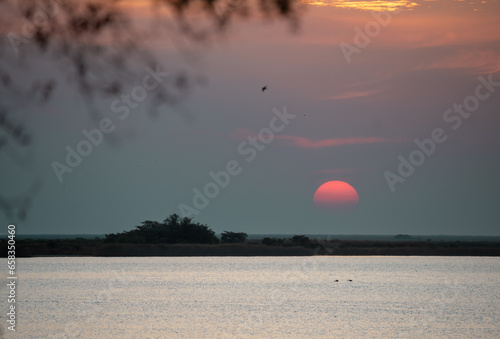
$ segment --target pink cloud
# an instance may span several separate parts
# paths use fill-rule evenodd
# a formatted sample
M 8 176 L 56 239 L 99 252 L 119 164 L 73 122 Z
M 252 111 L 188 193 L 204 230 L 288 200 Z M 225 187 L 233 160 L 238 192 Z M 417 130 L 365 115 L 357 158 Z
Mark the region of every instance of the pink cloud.
M 374 137 L 363 137 L 341 138 L 337 138 L 318 140 L 313 140 L 302 137 L 287 135 L 281 136 L 276 136 L 276 138 L 289 141 L 292 145 L 297 146 L 301 148 L 316 149 L 346 145 L 364 144 L 383 143 L 399 142 L 403 139 L 393 139 Z
M 446 57 L 433 63 L 425 65 L 425 63 L 416 68 L 419 69 L 452 68 L 465 68 L 476 69 L 478 73 L 485 74 L 494 73 L 500 71 L 500 52 L 491 50 L 473 51 L 461 50 L 454 55 Z

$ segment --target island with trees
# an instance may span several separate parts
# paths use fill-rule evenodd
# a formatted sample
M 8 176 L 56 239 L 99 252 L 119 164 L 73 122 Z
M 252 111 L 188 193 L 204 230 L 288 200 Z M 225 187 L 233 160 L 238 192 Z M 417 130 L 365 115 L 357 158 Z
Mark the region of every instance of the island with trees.
M 428 239 L 421 240 L 415 237 L 396 235 L 393 240 L 363 240 L 313 239 L 305 235 L 295 235 L 289 238 L 265 237 L 258 239 L 248 239 L 248 234 L 244 232 L 223 231 L 219 236 L 207 225 L 194 222 L 192 218 L 182 217 L 173 213 L 162 222 L 146 220 L 132 230 L 107 234 L 103 237 L 87 238 L 80 237 L 59 239 L 35 238 L 20 239 L 16 241 L 17 257 L 50 256 L 301 256 L 324 255 L 394 255 L 445 256 L 500 256 L 500 241 L 432 241 Z M 7 237 L 0 240 L 3 255 L 7 255 Z

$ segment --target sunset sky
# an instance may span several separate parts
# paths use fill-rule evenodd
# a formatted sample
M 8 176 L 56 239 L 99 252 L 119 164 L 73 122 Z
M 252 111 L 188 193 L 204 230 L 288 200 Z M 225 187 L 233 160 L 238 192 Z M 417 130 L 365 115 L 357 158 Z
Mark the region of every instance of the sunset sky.
M 337 234 L 500 235 L 500 176 L 500 1 L 338 1 L 305 1 L 298 8 L 301 13 L 296 33 L 285 20 L 237 19 L 219 36 L 206 46 L 196 46 L 195 58 L 183 58 L 170 38 L 148 44 L 162 64 L 161 71 L 186 68 L 203 79 L 202 85 L 178 107 L 161 106 L 158 118 L 149 118 L 140 102 L 123 121 L 112 107 L 113 98 L 101 101 L 102 115 L 112 121 L 116 135 L 127 136 L 119 146 L 103 142 L 60 182 L 52 167 L 53 162 L 65 163 L 68 145 L 73 148 L 85 137 L 81 131 L 95 129 L 99 124 L 88 116 L 82 97 L 68 86 L 59 86 L 48 105 L 21 113 L 35 139 L 34 160 L 29 171 L 20 170 L 0 152 L 4 174 L 0 181 L 5 196 L 21 194 L 36 177 L 42 183 L 25 222 L 19 222 L 18 233 L 108 233 L 131 229 L 143 220 L 162 220 L 172 213 L 180 213 L 179 205 L 192 206 L 195 192 L 214 182 L 213 173 L 232 171 L 229 182 L 194 216 L 196 221 L 210 225 L 217 233 L 226 230 L 263 234 Z M 348 182 L 360 195 L 356 210 L 331 214 L 315 207 L 312 195 L 321 184 L 337 180 Z M 146 25 L 152 13 L 139 2 L 134 2 L 137 24 Z M 137 65 L 139 77 L 130 81 L 123 93 L 128 94 L 149 74 L 144 65 Z M 411 154 L 418 163 L 411 174 L 397 172 L 402 158 L 408 162 Z M 435 148 L 420 159 L 416 142 L 431 138 Z M 27 72 L 31 74 L 49 74 L 57 69 L 40 61 Z M 256 149 L 248 140 L 254 137 L 264 140 Z M 0 215 L 1 224 L 12 222 L 4 215 Z M 464 106 L 461 114 L 457 105 Z

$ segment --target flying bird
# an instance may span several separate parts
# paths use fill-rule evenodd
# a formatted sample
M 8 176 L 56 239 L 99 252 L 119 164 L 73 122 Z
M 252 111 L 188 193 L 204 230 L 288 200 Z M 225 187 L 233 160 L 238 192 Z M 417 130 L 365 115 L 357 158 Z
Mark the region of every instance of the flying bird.
M 263 86 L 265 87 L 262 87 L 262 92 L 266 91 L 267 90 L 267 86 Z

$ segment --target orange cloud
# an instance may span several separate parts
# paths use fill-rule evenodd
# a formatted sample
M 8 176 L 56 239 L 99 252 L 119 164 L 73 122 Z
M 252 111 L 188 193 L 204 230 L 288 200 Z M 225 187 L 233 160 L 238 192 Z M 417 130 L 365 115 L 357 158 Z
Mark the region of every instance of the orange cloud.
M 446 57 L 438 61 L 425 65 L 421 65 L 416 69 L 426 69 L 449 68 L 465 68 L 474 69 L 479 74 L 485 74 L 494 73 L 500 71 L 500 52 L 491 50 L 475 51 L 465 51 L 461 50 L 455 55 Z
M 405 0 L 394 1 L 376 0 L 352 0 L 348 1 L 342 0 L 301 0 L 300 3 L 315 6 L 325 6 L 341 8 L 352 9 L 356 9 L 366 11 L 395 11 L 399 9 L 404 9 L 411 10 L 419 4 L 411 1 Z
M 318 140 L 312 140 L 302 137 L 287 135 L 280 136 L 276 136 L 277 139 L 285 140 L 289 141 L 292 145 L 297 146 L 301 148 L 313 149 L 317 149 L 347 145 L 366 144 L 381 143 L 400 142 L 402 139 L 393 139 L 374 137 L 364 137 L 342 138 L 337 138 Z
M 488 43 L 492 43 L 496 44 L 500 39 L 500 34 L 495 30 L 490 27 L 498 27 L 498 18 L 487 15 L 472 16 L 467 13 L 459 13 L 453 16 L 442 13 L 434 14 L 429 14 L 417 13 L 417 15 L 411 16 L 395 16 L 386 30 L 387 34 L 382 34 L 377 39 L 379 49 L 389 46 L 397 48 L 408 48 L 413 49 L 427 47 L 460 46 L 473 44 Z

